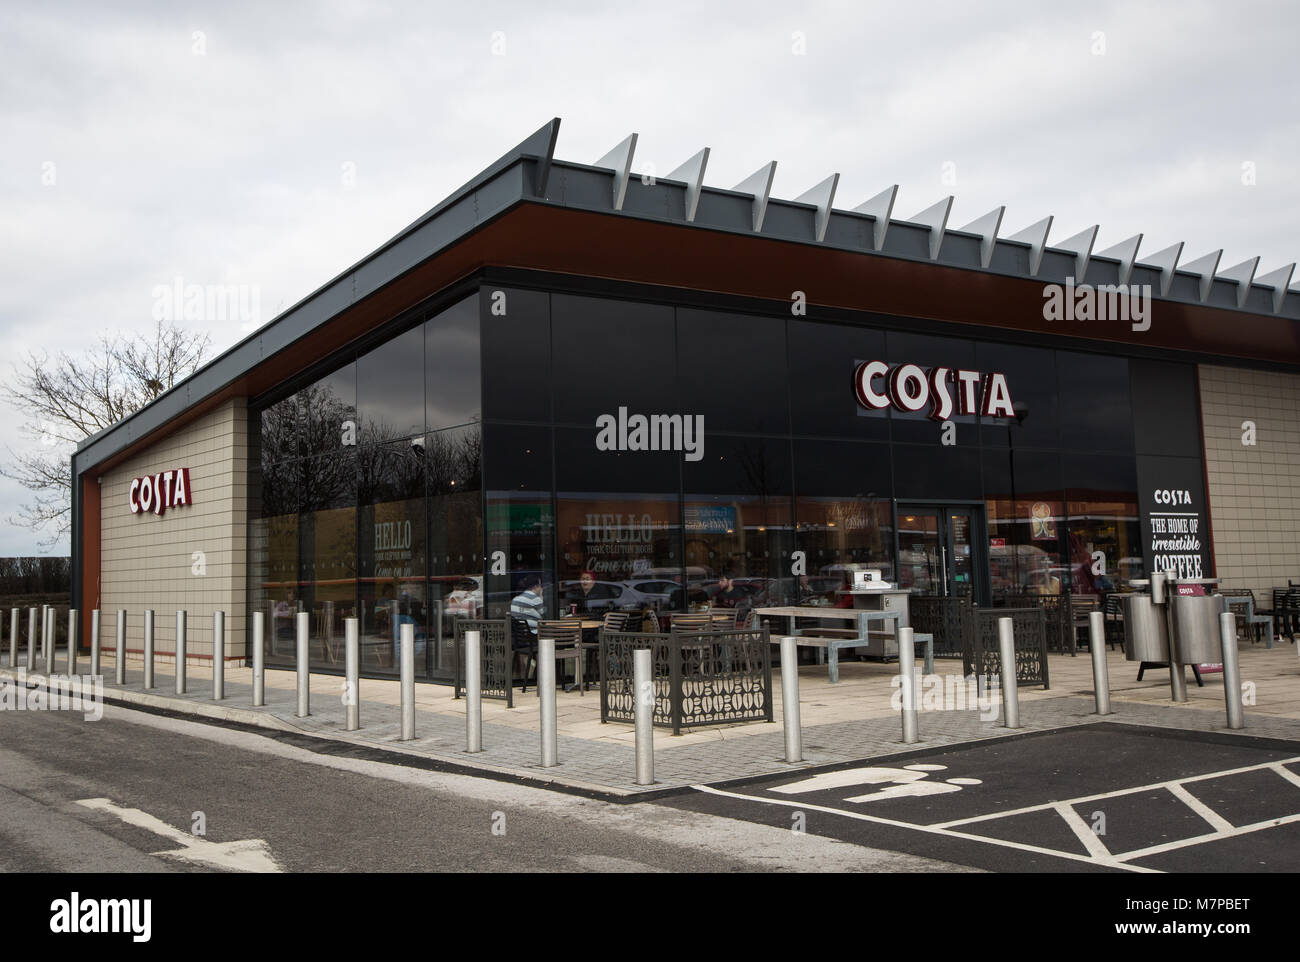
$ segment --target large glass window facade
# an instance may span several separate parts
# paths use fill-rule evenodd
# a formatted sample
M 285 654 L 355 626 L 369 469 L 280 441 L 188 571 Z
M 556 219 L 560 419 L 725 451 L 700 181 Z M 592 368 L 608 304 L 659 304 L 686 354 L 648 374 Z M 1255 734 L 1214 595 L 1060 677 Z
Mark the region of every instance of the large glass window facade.
M 428 677 L 449 677 L 453 666 L 451 639 L 456 614 L 476 613 L 482 602 L 483 556 L 480 377 L 477 295 L 435 313 L 404 318 L 398 333 L 374 347 L 340 359 L 329 371 L 289 396 L 265 406 L 252 416 L 253 454 L 250 514 L 250 606 L 266 614 L 268 665 L 292 665 L 297 614 L 308 614 L 311 663 L 314 668 L 343 670 L 345 618 L 358 618 L 362 668 L 369 674 L 395 674 L 400 667 L 402 625 L 413 625 L 416 671 Z
M 915 332 L 905 319 L 876 318 L 873 327 L 492 286 L 436 313 L 408 318 L 380 343 L 343 359 L 298 391 L 261 406 L 255 415 L 254 500 L 250 558 L 251 603 L 268 616 L 268 663 L 291 663 L 295 615 L 309 615 L 314 664 L 342 668 L 343 618 L 358 617 L 367 672 L 396 672 L 403 624 L 414 626 L 416 661 L 428 678 L 449 677 L 456 618 L 505 616 L 513 597 L 539 577 L 547 610 L 684 609 L 694 605 L 843 604 L 854 572 L 869 568 L 914 591 L 938 591 L 935 555 L 961 550 L 960 579 L 982 604 L 1019 593 L 1107 592 L 1143 568 L 1128 359 Z M 853 396 L 853 368 L 868 360 L 1004 374 L 1017 408 L 1015 419 L 955 413 L 946 425 L 920 412 L 862 408 Z

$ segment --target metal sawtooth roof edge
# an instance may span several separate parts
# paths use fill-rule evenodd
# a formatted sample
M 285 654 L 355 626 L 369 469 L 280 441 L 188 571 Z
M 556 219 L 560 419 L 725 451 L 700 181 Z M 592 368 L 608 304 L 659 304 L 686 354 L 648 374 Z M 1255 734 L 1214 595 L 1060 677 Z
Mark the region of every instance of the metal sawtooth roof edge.
M 944 198 L 909 219 L 892 218 L 896 187 L 853 210 L 832 207 L 840 176 L 835 173 L 793 201 L 769 196 L 777 162 L 772 161 L 733 190 L 703 184 L 708 147 L 671 172 L 692 174 L 692 182 L 631 172 L 638 137 L 628 137 L 593 165 L 554 158 L 561 118 L 554 118 L 367 256 L 314 291 L 137 412 L 79 443 L 72 460 L 78 475 L 161 428 L 190 407 L 229 386 L 259 364 L 293 345 L 345 310 L 525 201 L 683 226 L 916 261 L 1046 283 L 1150 285 L 1155 299 L 1300 320 L 1300 292 L 1289 287 L 1295 264 L 1259 276 L 1241 264 L 1220 272 L 1217 257 L 1204 257 L 1193 263 L 1214 265 L 1207 271 L 1178 269 L 1181 242 L 1144 261 L 1137 256 L 1142 234 L 1098 253 L 1091 252 L 1098 228 L 1091 227 L 1053 247 L 1047 242 L 1053 219 L 1049 217 L 1015 235 L 1000 237 L 1001 207 L 958 230 L 946 226 L 953 198 Z M 600 166 L 613 158 L 617 167 Z

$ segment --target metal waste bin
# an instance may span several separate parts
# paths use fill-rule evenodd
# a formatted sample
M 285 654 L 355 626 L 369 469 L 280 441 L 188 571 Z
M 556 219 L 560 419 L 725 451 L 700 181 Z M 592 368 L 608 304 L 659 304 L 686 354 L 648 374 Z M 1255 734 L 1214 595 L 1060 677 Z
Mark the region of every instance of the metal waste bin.
M 1181 664 L 1216 664 L 1222 661 L 1219 615 L 1226 609 L 1223 595 L 1185 595 L 1171 594 L 1173 642 Z
M 1126 660 L 1168 664 L 1170 653 L 1169 640 L 1164 608 L 1154 604 L 1149 593 L 1122 594 L 1121 601 L 1124 623 Z

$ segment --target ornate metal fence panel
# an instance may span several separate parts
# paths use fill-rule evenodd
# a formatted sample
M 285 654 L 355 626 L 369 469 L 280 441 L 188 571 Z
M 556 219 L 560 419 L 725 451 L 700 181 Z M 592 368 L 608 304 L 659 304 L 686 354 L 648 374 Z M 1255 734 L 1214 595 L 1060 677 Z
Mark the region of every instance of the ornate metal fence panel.
M 770 639 L 767 628 L 663 634 L 601 631 L 601 720 L 634 721 L 633 651 L 642 648 L 651 649 L 655 698 L 654 725 L 671 728 L 675 735 L 685 728 L 753 720 L 773 721 Z
M 928 632 L 934 636 L 934 653 L 936 657 L 967 657 L 975 636 L 974 606 L 970 597 L 945 597 L 925 595 L 912 595 L 909 599 L 909 612 L 911 625 L 916 632 Z
M 512 687 L 514 654 L 507 620 L 486 620 L 458 619 L 455 626 L 455 682 L 454 697 L 459 698 L 465 689 L 464 652 L 464 636 L 466 631 L 475 630 L 480 632 L 482 663 L 482 697 L 507 701 L 507 707 L 513 707 L 513 692 Z
M 1046 614 L 1041 607 L 976 609 L 975 616 L 977 630 L 974 644 L 963 660 L 963 670 L 965 675 L 987 676 L 1003 674 L 998 640 L 998 618 L 1011 617 L 1013 624 L 1017 684 L 1041 684 L 1045 689 L 1049 687 Z

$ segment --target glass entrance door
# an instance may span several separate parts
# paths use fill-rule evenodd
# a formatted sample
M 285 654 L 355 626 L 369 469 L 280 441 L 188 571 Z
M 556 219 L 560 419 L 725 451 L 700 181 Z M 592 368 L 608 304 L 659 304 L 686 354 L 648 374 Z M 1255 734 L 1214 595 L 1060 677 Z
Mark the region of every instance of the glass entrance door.
M 919 594 L 931 594 L 945 597 L 973 596 L 977 603 L 985 603 L 987 563 L 979 551 L 984 539 L 978 534 L 984 523 L 983 507 L 963 505 L 924 505 L 900 503 L 898 509 L 899 584 L 901 588 Z

